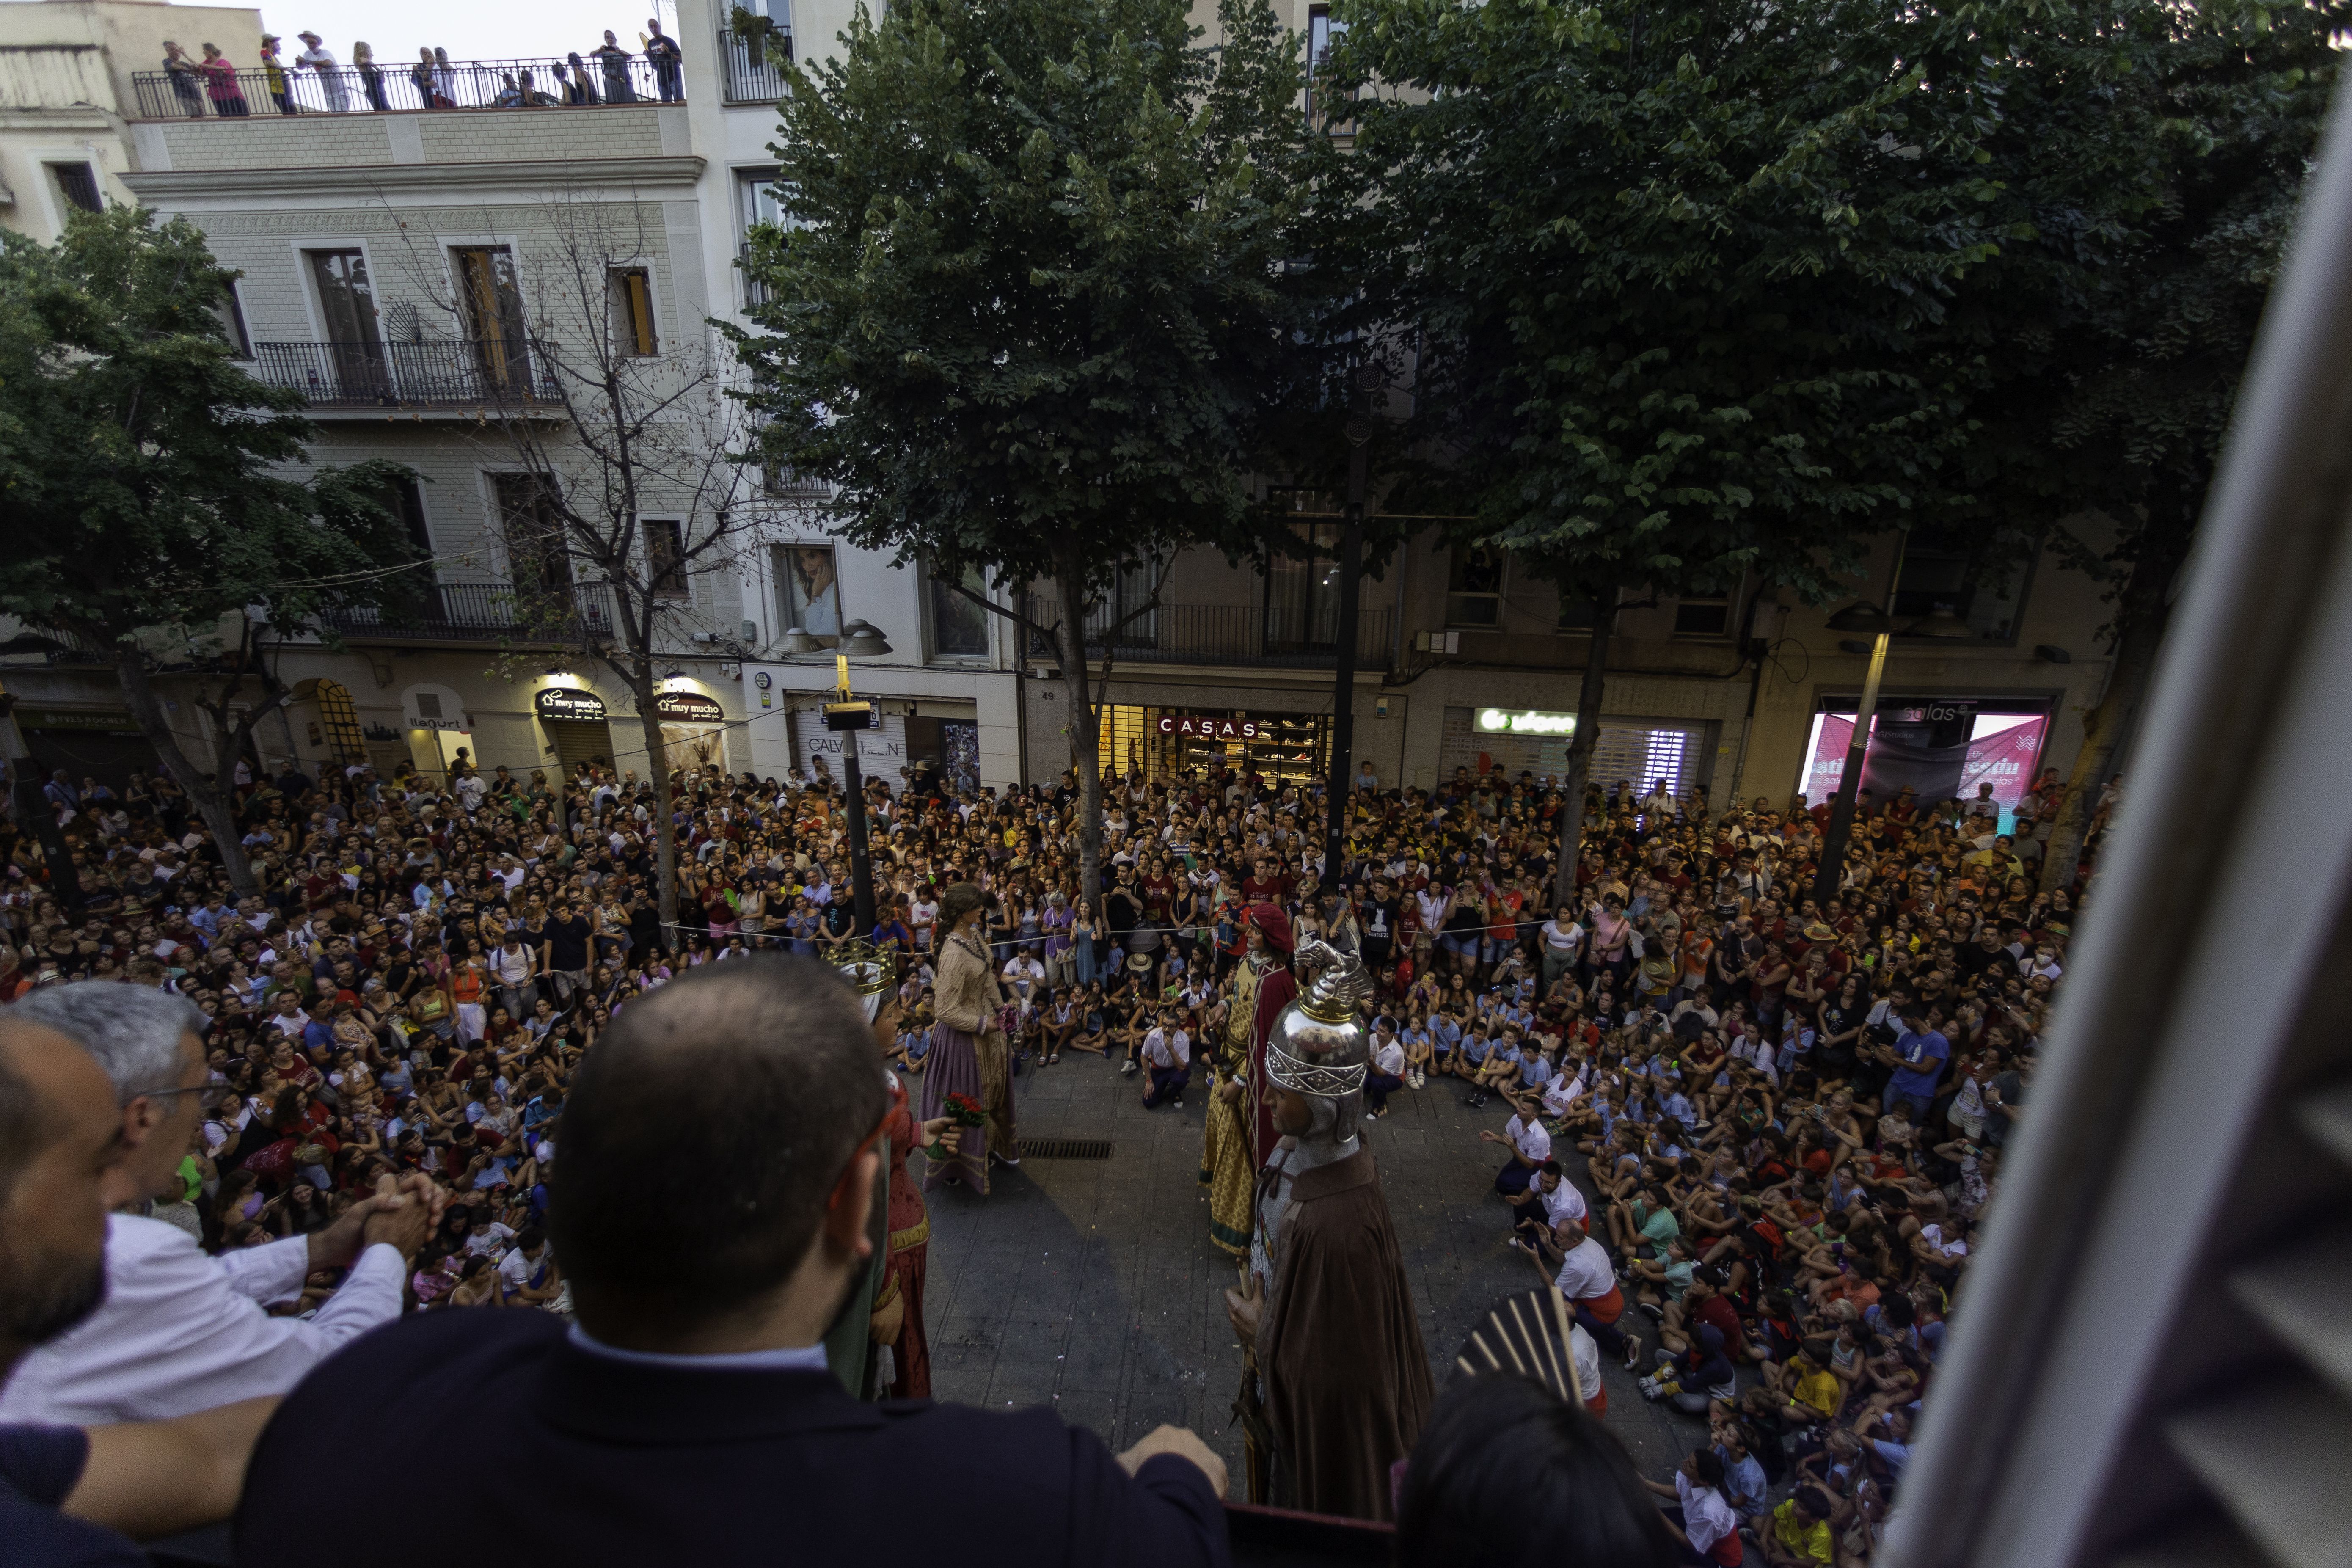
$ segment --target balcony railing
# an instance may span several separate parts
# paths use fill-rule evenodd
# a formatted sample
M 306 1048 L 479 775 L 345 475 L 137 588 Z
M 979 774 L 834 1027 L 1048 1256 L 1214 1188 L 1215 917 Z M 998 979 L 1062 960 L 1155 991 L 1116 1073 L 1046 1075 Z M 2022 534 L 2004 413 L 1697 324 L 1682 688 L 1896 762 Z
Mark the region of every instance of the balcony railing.
M 1336 664 L 1336 616 L 1328 612 L 1311 616 L 1256 604 L 1163 605 L 1118 628 L 1111 643 L 1114 664 L 1193 664 L 1304 668 L 1328 668 Z M 1359 616 L 1356 659 L 1359 668 L 1382 669 L 1391 663 L 1394 607 L 1364 610 Z M 1087 617 L 1087 647 L 1090 657 L 1100 657 L 1117 614 L 1106 605 Z M 1050 626 L 1061 617 L 1056 603 L 1033 596 L 1024 601 L 1024 615 L 1033 622 Z M 1033 633 L 1028 652 L 1031 658 L 1052 658 L 1055 651 Z
M 445 67 L 397 62 L 324 68 L 247 68 L 228 72 L 155 71 L 132 73 L 139 116 L 152 120 L 471 109 L 554 108 L 684 100 L 679 66 L 637 55 L 586 56 L 576 68 L 566 58 L 457 62 Z
M 779 29 L 757 39 L 723 28 L 718 35 L 721 62 L 724 102 L 734 104 L 774 102 L 787 91 L 783 68 L 794 59 L 793 37 L 788 30 Z
M 751 269 L 751 247 L 747 244 L 739 247 L 738 269 L 741 279 L 741 291 L 744 308 L 748 310 L 768 302 L 770 296 L 766 285 Z
M 531 590 L 499 583 L 436 584 L 409 604 L 331 611 L 327 623 L 342 637 L 372 640 L 502 641 L 527 643 L 566 643 L 614 633 L 616 623 L 612 592 L 604 584 L 577 584 L 566 589 Z
M 445 340 L 416 342 L 258 342 L 254 345 L 258 378 L 271 384 L 302 390 L 312 405 L 325 407 L 403 407 L 509 405 L 559 402 L 553 370 L 532 355 L 508 353 L 503 345 Z

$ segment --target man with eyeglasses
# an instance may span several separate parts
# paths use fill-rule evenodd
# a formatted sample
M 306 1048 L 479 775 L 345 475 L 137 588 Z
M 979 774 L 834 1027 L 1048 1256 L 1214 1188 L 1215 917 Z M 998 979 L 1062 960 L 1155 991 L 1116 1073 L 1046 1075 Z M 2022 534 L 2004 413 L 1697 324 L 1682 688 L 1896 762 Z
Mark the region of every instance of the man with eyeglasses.
M 124 1211 L 110 1215 L 106 1247 L 107 1300 L 87 1321 L 27 1355 L 0 1393 L 0 1420 L 92 1424 L 173 1417 L 259 1395 L 285 1393 L 332 1351 L 399 1314 L 409 1262 L 436 1220 L 442 1200 L 425 1178 L 411 1176 L 360 1201 L 323 1231 L 211 1258 L 184 1229 Z M 210 1077 L 199 1033 L 208 1022 L 199 1008 L 173 993 L 92 981 L 46 988 L 8 1008 L 10 1019 L 48 1026 L 83 1047 L 109 1074 L 122 1110 L 121 1191 L 131 1201 L 169 1192 L 200 1121 L 224 1096 Z M 342 1287 L 308 1321 L 268 1316 L 263 1304 L 296 1298 L 313 1269 L 348 1268 Z

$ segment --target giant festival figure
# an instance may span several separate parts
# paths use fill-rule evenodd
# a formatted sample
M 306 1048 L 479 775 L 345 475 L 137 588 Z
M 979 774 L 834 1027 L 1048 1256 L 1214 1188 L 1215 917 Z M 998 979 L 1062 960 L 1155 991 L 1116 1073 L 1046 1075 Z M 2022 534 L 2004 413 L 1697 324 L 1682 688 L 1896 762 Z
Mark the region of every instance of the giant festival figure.
M 1284 1008 L 1262 1040 L 1265 1103 L 1280 1138 L 1257 1175 L 1247 1289 L 1225 1292 L 1230 1319 L 1245 1352 L 1242 1408 L 1255 1448 L 1249 1469 L 1252 1500 L 1331 1515 L 1382 1520 L 1392 1517 L 1390 1472 L 1411 1450 L 1433 1401 L 1433 1384 L 1394 1229 L 1372 1157 L 1357 1134 L 1370 1043 L 1356 1005 L 1369 989 L 1359 956 L 1311 940 L 1298 950 L 1299 962 L 1322 965 L 1306 996 Z
M 1250 1253 L 1252 1196 L 1256 1175 L 1278 1139 L 1265 1092 L 1264 1053 L 1269 1031 L 1297 994 L 1297 984 L 1286 963 L 1294 942 L 1289 916 L 1276 905 L 1258 905 L 1249 909 L 1245 929 L 1246 957 L 1234 974 L 1235 992 L 1221 1038 L 1206 1042 L 1214 1082 L 1205 1118 L 1201 1184 L 1210 1188 L 1211 1240 L 1239 1260 Z

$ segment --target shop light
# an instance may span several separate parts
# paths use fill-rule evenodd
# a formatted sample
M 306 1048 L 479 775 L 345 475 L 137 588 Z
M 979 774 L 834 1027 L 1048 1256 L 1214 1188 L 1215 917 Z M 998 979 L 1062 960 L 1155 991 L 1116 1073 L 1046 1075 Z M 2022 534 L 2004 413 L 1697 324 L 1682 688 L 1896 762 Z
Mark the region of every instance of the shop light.
M 1510 710 L 1492 707 L 1477 710 L 1474 727 L 1480 732 L 1531 735 L 1563 736 L 1572 733 L 1575 727 L 1575 716 L 1571 713 L 1529 710 Z

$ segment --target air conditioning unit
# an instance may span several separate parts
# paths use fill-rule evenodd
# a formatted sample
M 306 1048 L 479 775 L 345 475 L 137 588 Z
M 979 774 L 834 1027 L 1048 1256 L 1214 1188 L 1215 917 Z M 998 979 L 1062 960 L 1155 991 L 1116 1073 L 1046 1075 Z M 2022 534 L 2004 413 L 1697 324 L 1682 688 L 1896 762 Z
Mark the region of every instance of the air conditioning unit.
M 1414 634 L 1413 647 L 1418 652 L 1444 655 L 1458 655 L 1460 633 L 1456 631 L 1421 631 Z

